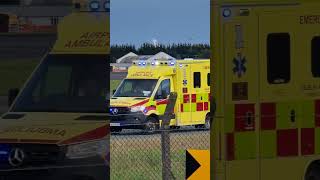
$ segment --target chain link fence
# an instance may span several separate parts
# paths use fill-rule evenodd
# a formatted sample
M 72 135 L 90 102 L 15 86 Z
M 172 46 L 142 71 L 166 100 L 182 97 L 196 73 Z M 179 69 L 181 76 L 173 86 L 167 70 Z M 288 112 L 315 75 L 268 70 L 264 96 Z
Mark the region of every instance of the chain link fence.
M 111 179 L 114 180 L 130 179 L 145 180 L 153 180 L 162 179 L 162 175 L 163 167 L 162 160 L 161 131 L 156 132 L 152 134 L 147 134 L 139 132 L 129 132 L 131 131 L 111 135 L 111 143 L 110 147 L 111 153 Z M 169 130 L 170 143 L 168 144 L 170 147 L 170 157 L 171 166 L 170 179 L 185 179 L 185 173 L 186 149 L 210 149 L 210 130 L 189 128 L 179 130 Z

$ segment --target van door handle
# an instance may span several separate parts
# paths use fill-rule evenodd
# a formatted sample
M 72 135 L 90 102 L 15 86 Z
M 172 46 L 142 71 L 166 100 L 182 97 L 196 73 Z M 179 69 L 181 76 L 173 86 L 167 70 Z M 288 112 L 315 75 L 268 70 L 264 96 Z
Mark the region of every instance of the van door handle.
M 254 119 L 253 114 L 252 112 L 247 112 L 246 115 L 246 125 L 249 126 L 249 127 L 253 125 L 253 117 Z
M 293 124 L 295 122 L 296 118 L 296 114 L 295 110 L 291 110 L 290 113 L 290 120 Z

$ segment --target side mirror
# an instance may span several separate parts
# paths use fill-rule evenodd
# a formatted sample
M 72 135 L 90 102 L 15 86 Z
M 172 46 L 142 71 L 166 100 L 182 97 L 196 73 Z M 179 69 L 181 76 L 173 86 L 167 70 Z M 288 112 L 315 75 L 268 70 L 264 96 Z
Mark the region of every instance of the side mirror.
M 113 92 L 114 95 L 116 91 L 116 90 L 111 91 Z
M 8 92 L 8 106 L 10 107 L 19 93 L 19 89 L 15 88 L 16 89 L 10 89 Z

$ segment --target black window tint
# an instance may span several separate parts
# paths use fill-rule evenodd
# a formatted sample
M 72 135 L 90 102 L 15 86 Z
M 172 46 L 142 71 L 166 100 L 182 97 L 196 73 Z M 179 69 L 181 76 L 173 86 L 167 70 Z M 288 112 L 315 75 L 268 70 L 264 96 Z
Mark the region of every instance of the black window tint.
M 210 86 L 210 73 L 208 73 L 207 76 L 207 85 Z
M 267 78 L 269 83 L 272 84 L 279 84 L 288 83 L 290 80 L 290 58 L 291 60 L 290 53 L 290 35 L 287 33 L 276 33 L 272 34 L 269 34 L 267 40 Z
M 313 38 L 312 43 L 312 47 L 311 51 L 312 50 L 311 54 L 312 62 L 312 71 L 313 77 L 320 77 L 320 36 Z
M 193 77 L 194 84 L 194 88 L 201 88 L 201 73 L 199 72 L 194 72 Z
M 158 90 L 157 93 L 156 99 L 163 99 L 168 98 L 166 97 L 170 95 L 170 80 L 168 79 L 165 80 L 163 80 L 160 85 Z

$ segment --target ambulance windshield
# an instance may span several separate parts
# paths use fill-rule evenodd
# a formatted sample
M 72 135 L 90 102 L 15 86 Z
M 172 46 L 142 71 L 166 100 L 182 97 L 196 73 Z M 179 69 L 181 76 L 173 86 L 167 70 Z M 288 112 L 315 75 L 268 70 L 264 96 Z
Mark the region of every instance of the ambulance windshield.
M 121 84 L 115 93 L 113 97 L 150 97 L 155 87 L 158 80 L 156 79 L 125 79 Z
M 77 112 L 100 113 L 106 112 L 107 108 L 107 96 L 109 93 L 109 84 L 108 82 L 109 76 L 107 55 L 49 55 L 41 64 L 28 83 L 14 105 L 12 111 L 17 112 Z

